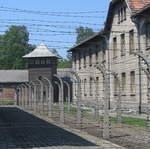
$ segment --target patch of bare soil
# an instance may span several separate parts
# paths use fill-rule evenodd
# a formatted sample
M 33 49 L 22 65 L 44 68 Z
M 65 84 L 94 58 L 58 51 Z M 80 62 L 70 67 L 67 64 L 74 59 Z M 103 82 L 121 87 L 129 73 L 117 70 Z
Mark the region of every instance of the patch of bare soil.
M 131 126 L 123 124 L 121 125 L 114 123 L 111 125 L 110 133 L 111 131 L 111 137 L 109 140 L 109 141 L 124 147 L 128 149 L 149 149 L 150 147 L 150 146 L 148 147 L 147 139 L 148 133 L 147 129 L 142 128 L 138 127 Z M 77 128 L 90 134 L 97 137 L 102 138 L 102 129 L 103 131 L 102 121 L 97 121 L 93 119 L 89 119 L 85 117 L 82 117 L 82 122 L 79 124 L 77 124 L 77 117 L 76 115 L 68 114 L 65 113 L 65 124 L 66 124 L 73 128 Z M 59 120 L 59 113 L 56 112 L 53 114 L 58 116 L 56 118 L 54 115 L 53 119 L 58 120 Z

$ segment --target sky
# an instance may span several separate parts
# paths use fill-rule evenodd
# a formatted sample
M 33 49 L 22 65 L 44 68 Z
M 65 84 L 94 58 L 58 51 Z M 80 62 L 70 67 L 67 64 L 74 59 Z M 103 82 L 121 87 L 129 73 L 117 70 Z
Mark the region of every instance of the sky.
M 50 49 L 55 48 L 61 56 L 65 58 L 67 53 L 66 51 L 71 47 L 75 45 L 76 37 L 75 29 L 80 26 L 93 28 L 92 29 L 96 32 L 100 30 L 103 26 L 106 19 L 109 4 L 111 0 L 1 0 L 0 3 L 0 34 L 3 34 L 7 30 L 9 26 L 14 25 L 23 25 L 27 26 L 27 28 L 30 34 L 29 39 L 29 43 L 33 44 L 38 45 L 42 42 L 46 44 Z

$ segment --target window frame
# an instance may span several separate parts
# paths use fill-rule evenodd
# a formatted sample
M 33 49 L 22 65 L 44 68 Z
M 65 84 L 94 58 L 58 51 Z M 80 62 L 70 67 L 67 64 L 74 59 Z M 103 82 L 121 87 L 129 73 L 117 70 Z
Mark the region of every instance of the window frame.
M 129 31 L 129 53 L 132 54 L 133 54 L 133 53 L 135 49 L 135 40 L 134 29 L 133 29 Z
M 135 71 L 131 71 L 130 74 L 130 95 L 135 95 L 135 81 L 136 83 L 135 78 Z
M 123 33 L 120 35 L 121 43 L 121 56 L 125 56 L 126 52 L 125 43 L 125 33 Z
M 117 56 L 117 37 L 113 37 L 113 58 L 116 58 Z
M 126 95 L 126 91 L 125 93 L 126 89 L 126 73 L 124 71 L 121 75 L 121 85 L 122 95 Z

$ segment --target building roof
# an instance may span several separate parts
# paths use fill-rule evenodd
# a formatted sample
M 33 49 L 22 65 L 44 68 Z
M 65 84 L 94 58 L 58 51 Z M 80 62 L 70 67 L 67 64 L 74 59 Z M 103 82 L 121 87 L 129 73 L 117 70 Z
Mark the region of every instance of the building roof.
M 90 42 L 94 39 L 98 37 L 102 37 L 100 38 L 104 37 L 102 35 L 102 31 L 101 31 L 97 33 L 96 33 L 92 36 L 84 40 L 78 44 L 69 49 L 68 52 L 70 52 L 84 45 L 85 45 Z
M 150 0 L 124 0 L 125 2 L 131 13 L 131 17 L 134 16 L 149 6 L 150 6 Z M 107 16 L 106 23 L 104 31 L 107 35 L 108 30 L 109 31 L 110 30 L 112 22 L 113 14 L 113 9 L 114 9 L 116 4 L 122 1 L 124 1 L 122 0 L 112 0 L 109 6 L 109 8 Z
M 145 7 L 150 4 L 150 0 L 125 0 L 125 1 L 130 9 L 132 13 L 135 13 L 140 10 L 144 8 Z M 118 2 L 123 1 L 121 0 L 111 0 L 113 1 L 109 4 L 112 5 L 113 5 Z
M 28 54 L 22 57 L 26 58 L 30 58 L 43 57 L 55 57 L 59 58 L 60 57 L 56 55 L 51 51 L 50 51 L 46 45 L 42 43 L 38 46 L 36 47 L 38 48 L 36 48 L 31 52 Z
M 0 70 L 0 83 L 19 83 L 28 82 L 28 70 Z
M 137 13 L 138 11 L 142 9 L 148 5 L 150 5 L 150 0 L 128 0 L 128 4 L 132 12 L 133 13 Z

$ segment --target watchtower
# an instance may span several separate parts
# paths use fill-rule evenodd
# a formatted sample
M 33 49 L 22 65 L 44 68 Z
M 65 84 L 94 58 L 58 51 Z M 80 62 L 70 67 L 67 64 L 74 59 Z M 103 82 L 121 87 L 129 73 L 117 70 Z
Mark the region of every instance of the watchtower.
M 42 76 L 47 78 L 53 82 L 52 80 L 53 76 L 53 75 L 57 73 L 57 61 L 59 57 L 53 53 L 53 52 L 49 50 L 47 46 L 42 43 L 43 44 L 41 44 L 31 52 L 28 54 L 22 57 L 27 58 L 28 67 L 29 73 L 29 81 L 35 81 Z

